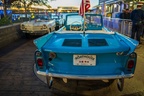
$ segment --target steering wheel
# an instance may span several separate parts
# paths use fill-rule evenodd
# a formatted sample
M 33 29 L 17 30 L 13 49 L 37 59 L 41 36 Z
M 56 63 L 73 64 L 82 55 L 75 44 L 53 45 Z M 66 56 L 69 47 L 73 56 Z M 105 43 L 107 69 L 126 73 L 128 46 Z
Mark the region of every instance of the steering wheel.
M 74 22 L 70 24 L 70 30 L 73 31 L 81 31 L 83 27 L 81 22 L 79 21 L 74 21 Z M 76 25 L 72 25 L 75 23 L 76 23 Z M 79 25 L 80 25 L 80 26 L 79 27 Z

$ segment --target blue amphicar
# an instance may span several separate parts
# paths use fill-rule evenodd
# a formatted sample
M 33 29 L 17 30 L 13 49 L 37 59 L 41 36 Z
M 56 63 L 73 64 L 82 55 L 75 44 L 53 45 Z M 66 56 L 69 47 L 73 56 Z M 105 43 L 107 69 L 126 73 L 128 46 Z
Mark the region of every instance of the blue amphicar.
M 71 79 L 82 80 L 117 80 L 118 89 L 121 91 L 123 90 L 124 80 L 126 78 L 130 78 L 134 76 L 134 74 L 136 66 L 137 54 L 134 52 L 139 42 L 135 40 L 121 34 L 108 30 L 104 27 L 103 26 L 103 20 L 102 15 L 92 14 L 85 14 L 85 19 L 83 19 L 81 15 L 75 14 L 70 14 L 66 16 L 65 24 L 66 25 L 57 31 L 50 33 L 39 38 L 34 40 L 34 44 L 36 45 L 37 49 L 34 56 L 37 72 L 37 74 L 42 75 L 46 77 L 48 82 L 49 88 L 51 88 L 53 80 L 53 78 Z

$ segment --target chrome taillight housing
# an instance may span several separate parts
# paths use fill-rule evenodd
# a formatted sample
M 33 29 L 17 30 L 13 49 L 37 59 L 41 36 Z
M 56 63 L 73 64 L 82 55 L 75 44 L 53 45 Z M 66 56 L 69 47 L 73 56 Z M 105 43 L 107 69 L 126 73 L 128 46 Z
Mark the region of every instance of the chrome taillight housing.
M 138 55 L 134 52 L 130 54 L 129 57 L 132 58 L 136 58 L 137 56 Z
M 40 51 L 38 51 L 34 54 L 38 57 L 42 55 Z
M 127 71 L 133 71 L 134 72 L 136 64 L 137 56 L 138 55 L 134 52 L 130 54 L 127 62 L 127 66 L 125 67 L 127 67 Z
M 35 54 L 35 63 L 36 63 L 38 67 L 42 68 L 43 67 L 43 63 L 42 54 L 40 51 L 36 51 Z

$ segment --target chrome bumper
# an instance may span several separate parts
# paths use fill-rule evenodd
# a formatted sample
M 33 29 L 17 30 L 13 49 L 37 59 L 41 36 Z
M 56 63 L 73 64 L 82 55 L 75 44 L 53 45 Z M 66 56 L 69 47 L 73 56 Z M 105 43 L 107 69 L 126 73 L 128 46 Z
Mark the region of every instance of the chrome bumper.
M 72 75 L 62 74 L 50 73 L 37 71 L 37 74 L 45 76 L 55 77 L 60 78 L 74 79 L 87 80 L 100 80 L 113 79 L 126 78 L 131 78 L 135 75 L 133 74 L 124 74 L 122 71 L 121 75 L 103 75 L 99 76 L 93 75 L 95 76 L 81 75 Z

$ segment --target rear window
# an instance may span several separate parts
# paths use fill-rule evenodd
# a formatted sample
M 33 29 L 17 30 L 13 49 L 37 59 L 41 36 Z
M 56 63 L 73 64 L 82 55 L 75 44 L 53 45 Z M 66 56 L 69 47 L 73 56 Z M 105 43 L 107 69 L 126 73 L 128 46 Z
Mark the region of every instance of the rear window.
M 108 45 L 105 39 L 88 39 L 88 45 L 91 46 L 108 46 Z
M 65 39 L 62 45 L 63 46 L 78 47 L 81 47 L 82 45 L 82 40 L 80 39 Z

